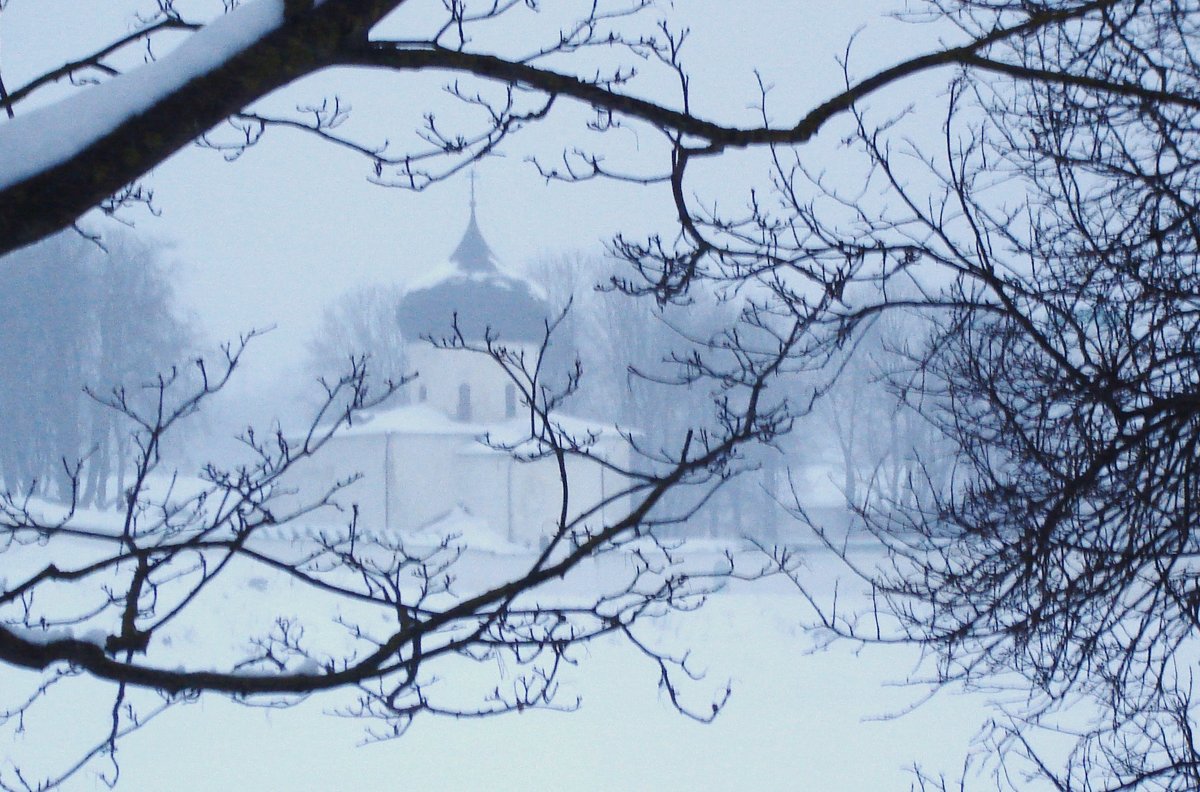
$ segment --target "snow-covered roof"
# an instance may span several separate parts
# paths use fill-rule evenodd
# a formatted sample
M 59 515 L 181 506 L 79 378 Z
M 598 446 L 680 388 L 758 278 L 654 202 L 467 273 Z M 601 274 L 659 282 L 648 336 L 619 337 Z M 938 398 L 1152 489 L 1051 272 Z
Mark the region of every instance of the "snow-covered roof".
M 419 404 L 399 407 L 383 411 L 358 414 L 352 425 L 340 431 L 337 436 L 365 436 L 395 434 L 480 436 L 495 428 L 494 426 L 453 420 L 441 411 L 425 404 Z
M 410 282 L 397 310 L 398 320 L 402 334 L 410 340 L 426 337 L 440 338 L 449 335 L 456 316 L 459 329 L 468 340 L 479 341 L 488 331 L 503 341 L 536 343 L 542 340 L 551 311 L 544 292 L 531 282 L 502 268 L 482 235 L 472 203 L 468 224 L 463 236 L 447 263 Z
M 488 437 L 493 443 L 509 445 L 520 443 L 529 437 L 529 421 L 527 416 L 490 424 L 455 421 L 437 409 L 425 404 L 418 404 L 398 407 L 383 411 L 360 414 L 352 425 L 339 432 L 337 436 L 370 436 L 396 434 L 421 435 L 456 435 L 473 438 Z M 552 421 L 555 429 L 582 440 L 590 436 L 609 439 L 620 439 L 622 435 L 619 429 L 613 425 L 563 414 L 554 414 Z M 470 444 L 477 453 L 489 453 L 490 449 L 484 444 Z

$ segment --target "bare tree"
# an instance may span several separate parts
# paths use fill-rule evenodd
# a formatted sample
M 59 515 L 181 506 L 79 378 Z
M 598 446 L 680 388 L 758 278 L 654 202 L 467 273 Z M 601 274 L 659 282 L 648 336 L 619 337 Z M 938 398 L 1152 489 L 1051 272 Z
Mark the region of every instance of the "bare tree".
M 205 26 L 186 21 L 169 2 L 132 35 L 8 92 L 0 102 L 15 118 L 0 128 L 0 150 L 19 152 L 82 104 L 105 109 L 106 123 L 88 126 L 51 157 L 32 157 L 0 182 L 0 250 L 11 250 L 65 227 L 96 204 L 109 209 L 146 197 L 132 182 L 203 132 L 229 121 L 234 136 L 204 138 L 232 158 L 274 129 L 299 130 L 364 155 L 378 180 L 417 189 L 453 173 L 569 100 L 592 108 L 588 130 L 606 132 L 628 122 L 653 130 L 666 144 L 659 172 L 626 174 L 597 155 L 570 149 L 561 164 L 536 163 L 550 179 L 610 178 L 669 184 L 680 228 L 676 238 L 614 239 L 611 250 L 634 267 L 616 286 L 664 302 L 684 302 L 700 285 L 740 290 L 745 304 L 736 321 L 675 360 L 679 385 L 707 383 L 716 412 L 711 426 L 660 448 L 654 472 L 629 471 L 631 510 L 598 528 L 562 521 L 545 553 L 518 577 L 461 597 L 442 583 L 448 550 L 418 558 L 396 545 L 366 551 L 353 526 L 301 560 L 265 556 L 250 541 L 259 528 L 304 513 L 276 514 L 271 499 L 281 471 L 323 442 L 316 427 L 298 447 L 284 433 L 245 438 L 257 461 L 245 468 L 209 471 L 207 489 L 182 510 L 133 488 L 124 526 L 115 534 L 42 517 L 12 498 L 6 520 L 11 538 L 78 535 L 108 550 L 78 566 L 46 565 L 5 587 L 1 600 L 14 614 L 0 631 L 0 660 L 36 670 L 66 667 L 115 684 L 118 705 L 137 687 L 168 698 L 211 691 L 249 697 L 354 688 L 359 713 L 401 728 L 418 711 L 449 711 L 429 695 L 419 671 L 456 653 L 479 658 L 506 652 L 529 672 L 469 714 L 550 703 L 556 665 L 569 646 L 609 632 L 624 633 L 657 662 L 671 691 L 670 661 L 639 641 L 633 626 L 642 614 L 687 602 L 708 584 L 668 563 L 644 562 L 629 585 L 575 609 L 547 603 L 537 592 L 597 554 L 691 512 L 656 512 L 666 495 L 687 482 L 701 484 L 700 506 L 744 444 L 773 441 L 805 409 L 766 389 L 782 375 L 824 367 L 870 318 L 899 307 L 931 309 L 944 318 L 904 384 L 957 445 L 961 473 L 898 509 L 861 515 L 892 549 L 896 575 L 872 578 L 899 618 L 898 637 L 939 648 L 946 678 L 1019 670 L 1053 701 L 1077 692 L 1108 706 L 1115 727 L 1087 736 L 1062 785 L 1187 787 L 1195 771 L 1190 698 L 1175 665 L 1196 624 L 1191 538 L 1194 443 L 1194 221 L 1192 117 L 1200 103 L 1192 52 L 1200 10 L 1184 0 L 936 0 L 924 6 L 930 18 L 956 25 L 955 42 L 830 90 L 828 100 L 769 124 L 778 111 L 761 98 L 763 123 L 743 128 L 693 114 L 679 31 L 638 29 L 650 4 L 586 4 L 578 20 L 524 51 L 476 49 L 472 37 L 529 19 L 529 3 L 449 4 L 440 25 L 403 39 L 372 38 L 372 31 L 400 0 L 256 0 Z M 234 557 L 282 570 L 324 592 L 386 610 L 386 635 L 351 628 L 357 654 L 329 656 L 282 621 L 247 666 L 176 671 L 144 661 L 160 622 L 178 620 Z M 461 75 L 453 92 L 482 118 L 477 127 L 448 130 L 429 118 L 420 151 L 372 146 L 341 133 L 348 111 L 335 97 L 288 116 L 269 116 L 251 103 L 311 73 L 334 67 Z M 905 151 L 935 186 L 925 194 L 906 179 L 889 135 L 905 118 L 870 124 L 863 101 L 939 68 L 952 71 L 943 158 L 915 145 Z M 116 76 L 47 111 L 22 115 L 22 103 L 43 86 L 81 72 L 111 74 L 113 53 L 166 35 L 185 36 L 175 53 L 139 69 L 149 90 L 128 107 Z M 745 147 L 760 147 L 772 158 L 772 199 L 754 191 L 733 217 L 691 191 L 691 165 Z M 527 394 L 534 448 L 557 459 L 588 453 L 587 440 L 556 432 L 551 415 L 561 396 L 539 390 L 528 362 L 493 344 L 485 348 Z M 805 158 L 805 146 L 838 117 L 848 122 L 870 169 L 868 189 L 845 195 Z M 142 428 L 138 470 L 151 469 L 160 437 L 226 378 L 240 354 L 231 349 L 219 375 L 170 400 L 179 375 L 162 379 L 163 409 L 145 417 L 115 396 L 112 405 Z M 33 589 L 102 572 L 124 576 L 87 610 L 44 615 L 28 604 Z M 628 63 L 600 72 L 581 54 L 602 49 L 662 67 L 679 88 L 670 96 L 634 94 Z M 81 620 L 103 625 L 94 640 L 45 631 Z M 102 752 L 136 722 L 117 705 Z M 362 393 L 361 366 L 328 394 Z M 1035 726 L 1052 710 L 1038 702 L 1022 715 Z M 828 625 L 859 635 L 833 614 Z M 674 558 L 661 543 L 654 558 Z
M 1200 72 L 1190 46 L 1200 24 L 1200 9 L 1189 3 L 1112 4 L 1082 26 L 1050 27 L 1010 44 L 1021 70 L 1061 70 L 1071 78 L 1044 83 L 964 78 L 951 90 L 940 157 L 901 146 L 859 112 L 859 142 L 873 164 L 872 177 L 892 198 L 891 207 L 838 224 L 794 204 L 816 239 L 813 256 L 849 254 L 883 293 L 862 291 L 830 322 L 843 334 L 882 313 L 922 306 L 933 316 L 932 331 L 894 381 L 955 446 L 955 475 L 939 480 L 920 467 L 911 503 L 885 499 L 860 515 L 890 551 L 887 571 L 856 566 L 886 601 L 892 634 L 842 613 L 823 612 L 827 626 L 860 640 L 909 640 L 936 649 L 943 681 L 998 682 L 1015 672 L 1035 692 L 1010 709 L 991 737 L 1001 762 L 998 783 L 1020 789 L 1028 772 L 1061 789 L 1195 789 L 1200 783 L 1192 683 L 1198 639 L 1196 542 L 1198 330 L 1197 140 L 1191 104 L 1200 93 Z M 967 29 L 981 32 L 1026 9 L 1022 3 L 933 3 Z M 1046 749 L 1045 733 L 1072 736 L 1076 748 L 1066 757 Z M 817 185 L 834 202 L 842 198 L 827 185 Z M 788 185 L 805 180 L 800 171 L 789 171 Z
M 627 3 L 582 3 L 578 18 L 548 31 L 542 44 L 525 45 L 508 36 L 510 52 L 477 51 L 471 43 L 509 25 L 537 32 L 539 7 L 521 3 L 447 4 L 443 18 L 402 38 L 385 39 L 371 36 L 379 21 L 407 5 L 403 0 L 254 0 L 207 24 L 186 20 L 173 2 L 164 2 L 131 33 L 4 92 L 0 101 L 10 119 L 0 130 L 4 148 L 10 156 L 0 188 L 0 254 L 70 225 L 84 212 L 98 205 L 108 210 L 150 198 L 135 181 L 180 148 L 227 121 L 233 126 L 233 138 L 201 138 L 233 157 L 274 129 L 302 131 L 365 156 L 382 183 L 419 189 L 495 149 L 508 135 L 550 116 L 561 98 L 596 109 L 589 131 L 613 130 L 623 117 L 660 131 L 672 154 L 660 176 L 639 177 L 635 180 L 671 179 L 685 225 L 690 225 L 682 182 L 690 161 L 749 146 L 798 146 L 810 141 L 829 120 L 846 113 L 854 103 L 912 76 L 945 67 L 964 67 L 1056 82 L 1072 79 L 1070 74 L 1041 73 L 1003 57 L 1005 43 L 1105 11 L 1116 0 L 1093 0 L 1048 8 L 1032 7 L 1005 17 L 996 29 L 970 32 L 961 43 L 904 60 L 883 71 L 830 92 L 830 98 L 782 126 L 737 127 L 699 117 L 689 111 L 688 81 L 680 55 L 685 34 L 640 22 L 652 8 L 650 0 Z M 478 78 L 480 87 L 456 84 L 451 90 L 482 119 L 473 129 L 444 129 L 432 115 L 420 134 L 427 147 L 409 151 L 356 140 L 340 132 L 350 112 L 337 97 L 302 104 L 295 115 L 275 116 L 254 110 L 251 103 L 308 75 L 334 67 L 367 69 L 400 75 L 427 72 Z M 649 63 L 678 76 L 679 95 L 644 98 L 625 92 L 639 65 Z M 51 107 L 22 115 L 22 104 L 44 87 L 81 76 L 100 82 Z M 545 171 L 548 177 L 574 179 L 608 175 L 599 158 L 580 153 Z M 120 75 L 120 55 L 183 36 L 180 45 L 161 59 Z M 626 53 L 626 61 L 597 72 L 589 52 Z M 1100 88 L 1127 93 L 1134 89 L 1122 83 Z M 1140 93 L 1155 101 L 1162 92 L 1147 88 Z M 498 97 L 483 89 L 488 82 L 500 86 Z
M 107 390 L 111 385 L 148 377 L 195 345 L 190 329 L 175 314 L 173 296 L 157 251 L 127 234 L 111 233 L 105 250 L 71 232 L 58 235 L 4 259 L 6 289 L 1 297 L 4 322 L 0 329 L 0 358 L 5 374 L 0 390 L 0 406 L 7 427 L 0 445 L 0 479 L 7 490 L 65 499 L 78 496 L 87 506 L 110 504 L 109 480 L 114 478 L 120 491 L 126 476 L 119 462 L 125 455 L 125 429 L 114 426 L 112 413 L 87 395 L 85 387 Z M 73 492 L 74 474 L 83 474 L 83 490 Z
M 816 408 L 813 419 L 827 425 L 832 454 L 837 458 L 838 482 L 848 506 L 861 509 L 874 499 L 892 509 L 915 495 L 922 479 L 945 482 L 951 455 L 929 413 L 931 405 L 922 401 L 923 389 L 911 387 L 912 370 L 921 363 L 913 358 L 923 352 L 934 327 L 926 316 L 910 309 L 885 312 L 858 330 L 838 361 L 838 370 Z
M 533 266 L 537 283 L 548 284 L 551 302 L 570 306 L 550 352 L 558 370 L 566 370 L 565 360 L 574 357 L 589 374 L 589 387 L 580 391 L 568 407 L 601 422 L 613 422 L 633 434 L 634 444 L 647 460 L 667 455 L 682 435 L 707 428 L 700 421 L 711 412 L 712 390 L 683 363 L 698 356 L 718 358 L 733 349 L 726 332 L 738 325 L 739 310 L 746 308 L 748 315 L 758 312 L 735 295 L 720 296 L 704 287 L 692 289 L 686 305 L 631 299 L 614 284 L 616 274 L 625 273 L 620 260 L 577 254 L 540 261 Z M 777 509 L 775 486 L 786 463 L 779 447 L 740 448 L 736 471 L 706 505 L 703 516 L 661 534 L 694 535 L 702 530 L 714 536 L 736 537 L 748 534 L 766 542 L 774 537 L 774 525 L 784 514 Z M 812 390 L 813 382 L 805 381 L 796 385 L 797 409 L 807 411 L 805 393 Z M 677 495 L 685 501 L 693 495 L 684 492 L 664 495 L 664 502 L 673 504 Z M 785 377 L 777 377 L 773 387 L 784 388 Z
M 317 330 L 308 345 L 307 371 L 315 378 L 335 381 L 351 360 L 366 358 L 368 370 L 375 382 L 365 384 L 369 388 L 387 388 L 383 383 L 400 381 L 408 372 L 408 364 L 404 352 L 404 342 L 396 318 L 396 309 L 402 293 L 401 288 L 373 286 L 345 293 L 327 305 Z M 402 388 L 395 396 L 403 401 L 405 395 Z

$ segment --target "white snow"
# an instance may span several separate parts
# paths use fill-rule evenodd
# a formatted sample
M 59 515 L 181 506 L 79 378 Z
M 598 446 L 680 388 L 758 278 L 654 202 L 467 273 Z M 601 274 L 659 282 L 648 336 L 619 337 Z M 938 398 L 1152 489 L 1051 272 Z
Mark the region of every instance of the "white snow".
M 78 632 L 69 626 L 56 627 L 44 626 L 33 628 L 24 627 L 18 624 L 5 624 L 3 628 L 19 638 L 35 644 L 43 645 L 61 641 L 76 640 L 93 644 L 100 647 L 104 646 L 108 633 L 101 629 L 93 628 Z
M 712 725 L 700 725 L 677 714 L 657 685 L 657 670 L 624 641 L 606 638 L 570 655 L 579 665 L 565 668 L 560 703 L 583 696 L 580 712 L 532 712 L 482 720 L 420 718 L 403 738 L 362 747 L 365 723 L 328 714 L 348 698 L 319 696 L 286 709 L 243 707 L 213 695 L 177 709 L 120 744 L 121 789 L 381 790 L 385 789 L 600 790 L 909 790 L 913 762 L 956 778 L 976 733 L 991 714 L 982 695 L 940 694 L 899 719 L 876 719 L 902 711 L 922 697 L 922 687 L 892 686 L 913 678 L 920 660 L 915 648 L 834 646 L 813 653 L 816 637 L 799 626 L 810 617 L 800 596 L 781 581 L 735 585 L 716 595 L 700 611 L 645 623 L 637 634 L 656 646 L 691 651 L 705 678 L 682 688 L 686 703 L 703 710 L 730 682 L 734 696 Z M 271 625 L 270 614 L 323 613 L 314 592 L 282 574 L 249 569 L 232 575 L 271 575 L 271 595 L 252 595 L 242 584 L 210 595 L 187 630 L 177 625 L 156 666 L 204 667 L 235 647 L 235 636 Z M 35 769 L 61 767 L 72 747 L 102 734 L 112 705 L 111 688 L 81 681 L 57 701 L 57 711 L 29 718 L 26 732 L 3 752 L 7 760 Z M 516 669 L 469 663 L 440 670 L 439 694 L 508 681 Z M 830 596 L 839 570 L 829 559 L 812 556 L 804 576 L 824 598 Z M 518 559 L 480 555 L 463 559 L 460 586 Z M 0 686 L 13 700 L 39 676 L 2 667 Z M 66 785 L 67 790 L 105 790 L 101 781 L 86 771 Z M 697 563 L 722 557 L 718 549 L 696 545 Z M 291 671 L 313 671 L 316 663 L 300 659 Z M 843 608 L 855 596 L 842 579 Z M 305 632 L 312 640 L 324 631 Z
M 0 189 L 6 188 L 65 161 L 112 131 L 123 122 L 143 112 L 191 80 L 211 71 L 279 26 L 283 19 L 283 0 L 250 0 L 197 31 L 164 57 L 99 85 L 93 86 L 57 103 L 11 120 L 0 126 Z
M 28 502 L 21 504 L 32 520 L 41 525 L 54 526 L 62 524 L 69 528 L 104 536 L 119 536 L 124 526 L 124 515 L 120 511 L 77 508 L 72 515 L 68 507 L 60 503 L 40 498 L 31 498 Z
M 320 673 L 321 668 L 318 662 L 312 658 L 305 658 L 294 668 L 288 670 L 292 673 L 301 674 L 315 674 Z
M 55 642 L 71 640 L 75 637 L 73 631 L 69 628 L 56 628 L 50 627 L 32 628 L 26 628 L 16 624 L 5 624 L 4 629 L 21 639 L 34 644 L 43 645 Z
M 124 531 L 126 514 L 122 509 L 112 508 L 105 509 L 77 507 L 72 511 L 67 505 L 38 496 L 20 504 L 37 524 L 49 526 L 62 525 L 67 528 L 100 536 L 119 536 Z M 153 473 L 144 482 L 141 494 L 142 502 L 175 509 L 185 507 L 202 493 L 214 489 L 211 483 L 199 477 Z M 144 531 L 154 526 L 161 509 L 153 509 L 139 517 L 139 528 Z M 117 489 L 115 477 L 109 483 L 109 491 L 115 493 Z M 0 577 L 0 590 L 4 584 L 4 579 Z
M 485 520 L 469 514 L 462 507 L 458 507 L 419 531 L 406 535 L 405 542 L 415 548 L 430 548 L 439 546 L 443 540 L 449 539 L 449 545 L 476 553 L 503 555 L 520 555 L 529 553 L 529 549 L 510 542 L 489 526 Z

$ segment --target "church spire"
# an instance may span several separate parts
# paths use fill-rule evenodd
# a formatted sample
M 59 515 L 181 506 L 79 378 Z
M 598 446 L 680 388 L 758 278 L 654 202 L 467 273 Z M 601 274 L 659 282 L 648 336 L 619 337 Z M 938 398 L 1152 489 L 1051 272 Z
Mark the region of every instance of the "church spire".
M 484 239 L 478 225 L 476 217 L 476 174 L 473 168 L 470 174 L 469 222 L 460 242 L 449 258 L 462 271 L 470 273 L 486 273 L 497 272 L 494 255 Z

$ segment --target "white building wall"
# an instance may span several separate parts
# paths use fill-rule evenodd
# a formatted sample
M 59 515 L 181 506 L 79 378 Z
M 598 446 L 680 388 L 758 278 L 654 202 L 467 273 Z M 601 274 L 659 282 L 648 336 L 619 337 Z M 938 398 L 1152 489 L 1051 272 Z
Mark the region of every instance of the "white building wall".
M 385 500 L 383 488 L 385 455 L 385 437 L 376 435 L 358 435 L 354 436 L 336 436 L 312 457 L 298 461 L 286 477 L 283 485 L 296 492 L 287 496 L 285 500 L 288 507 L 295 508 L 319 498 L 336 482 L 361 474 L 362 478 L 338 492 L 333 499 L 346 509 L 342 513 L 330 507 L 304 517 L 303 524 L 323 527 L 347 526 L 352 518 L 350 506 L 357 503 L 359 510 L 359 524 L 364 527 L 384 526 L 385 522 Z
M 303 462 L 289 483 L 310 494 L 322 492 L 333 481 L 361 473 L 362 478 L 337 496 L 343 506 L 358 505 L 360 523 L 364 529 L 402 534 L 420 530 L 459 507 L 484 520 L 498 536 L 534 548 L 557 530 L 563 492 L 557 462 L 552 456 L 528 463 L 483 446 L 475 437 L 489 425 L 502 424 L 527 410 L 505 394 L 513 384 L 501 368 L 487 356 L 464 351 L 439 349 L 427 343 L 409 343 L 406 354 L 419 376 L 408 388 L 412 402 L 421 403 L 456 419 L 460 388 L 467 385 L 470 395 L 470 417 L 460 423 L 450 421 L 428 431 L 391 431 L 381 426 L 378 432 L 354 430 L 334 438 L 314 459 Z M 625 485 L 620 476 L 587 458 L 568 457 L 569 521 Z M 629 450 L 622 440 L 614 436 L 601 439 L 592 450 L 619 465 L 628 464 Z M 619 519 L 628 502 L 613 505 L 589 519 L 589 527 L 596 528 L 606 520 Z M 350 515 L 322 514 L 320 523 L 347 522 Z M 525 352 L 532 361 L 536 350 L 525 347 Z
M 498 364 L 486 355 L 467 351 L 439 349 L 428 343 L 410 343 L 406 350 L 411 368 L 419 376 L 408 386 L 410 403 L 427 403 L 444 412 L 451 418 L 457 418 L 460 388 L 463 384 L 469 387 L 471 408 L 469 421 L 473 423 L 495 423 L 508 419 L 506 391 L 513 383 Z M 535 359 L 535 351 L 531 348 L 522 347 L 531 361 Z M 517 412 L 522 411 L 518 394 L 516 405 Z
M 563 490 L 559 468 L 555 458 L 546 458 L 535 462 L 516 463 L 513 479 L 514 533 L 523 544 L 536 545 L 545 537 L 549 537 L 557 530 L 561 512 Z M 587 458 L 571 456 L 566 461 L 568 484 L 567 521 L 574 521 L 624 484 L 618 475 Z M 598 530 L 607 520 L 620 519 L 628 505 L 628 500 L 599 510 L 585 520 L 585 526 Z M 611 455 L 617 449 L 604 449 Z
M 461 502 L 459 496 L 463 491 L 462 474 L 456 452 L 457 447 L 469 441 L 469 437 L 460 435 L 389 434 L 390 476 L 388 487 L 389 505 L 388 509 L 389 529 L 395 531 L 414 531 L 444 516 Z
M 473 515 L 482 518 L 498 536 L 516 541 L 521 541 L 509 533 L 509 513 L 511 502 L 509 483 L 509 473 L 512 466 L 510 456 L 478 446 L 474 448 L 466 447 L 461 449 L 458 458 L 461 464 L 462 478 L 456 484 L 464 508 Z
M 349 434 L 336 437 L 314 458 L 301 461 L 288 478 L 287 486 L 300 490 L 293 503 L 317 496 L 337 480 L 360 474 L 361 478 L 340 492 L 336 498 L 346 511 L 326 510 L 305 520 L 306 524 L 320 527 L 346 525 L 350 519 L 350 506 L 358 505 L 360 526 L 365 530 L 390 532 L 399 536 L 420 530 L 458 507 L 485 521 L 498 537 L 534 548 L 557 530 L 562 491 L 557 462 L 551 457 L 524 463 L 504 453 L 488 449 L 466 433 L 433 433 Z M 626 484 L 619 475 L 586 458 L 568 457 L 569 519 L 575 518 Z M 628 507 L 628 501 L 612 505 L 588 520 L 589 527 L 598 528 L 604 520 L 619 519 Z M 619 464 L 626 460 L 613 457 L 625 452 L 623 443 L 609 442 L 598 448 Z

